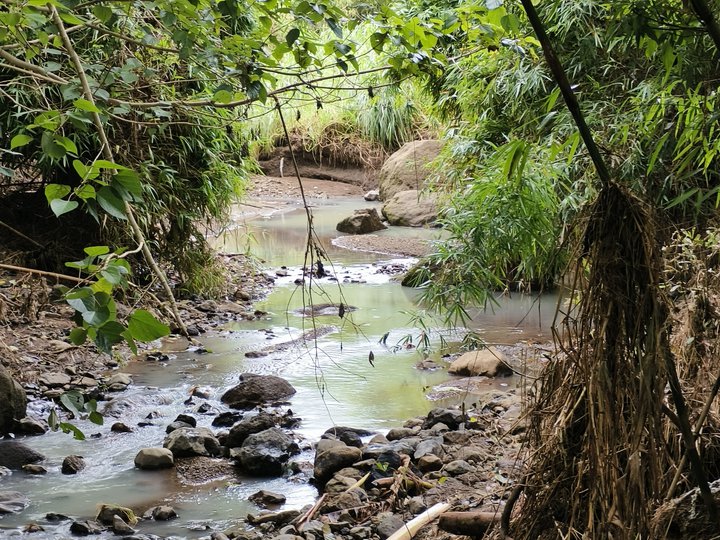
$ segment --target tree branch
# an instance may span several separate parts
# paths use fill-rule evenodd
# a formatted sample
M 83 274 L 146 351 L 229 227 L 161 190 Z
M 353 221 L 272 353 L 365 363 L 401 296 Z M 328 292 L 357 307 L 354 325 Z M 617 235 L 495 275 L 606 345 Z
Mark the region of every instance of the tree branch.
M 690 0 L 690 3 L 694 12 L 705 27 L 712 39 L 716 48 L 716 54 L 720 52 L 720 26 L 714 16 L 711 9 L 705 0 Z
M 48 81 L 57 84 L 68 84 L 68 81 L 46 71 L 40 67 L 20 59 L 6 51 L 0 48 L 0 58 L 5 60 L 11 69 L 15 69 L 18 71 L 35 76 L 39 76 Z

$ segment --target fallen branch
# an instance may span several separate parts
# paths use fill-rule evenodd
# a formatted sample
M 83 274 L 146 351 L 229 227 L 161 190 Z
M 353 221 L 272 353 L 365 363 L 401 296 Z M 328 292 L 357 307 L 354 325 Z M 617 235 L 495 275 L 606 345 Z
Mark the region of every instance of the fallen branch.
M 20 237 L 26 240 L 39 248 L 44 249 L 45 246 L 34 240 L 23 233 L 14 228 L 2 221 L 0 221 L 0 225 L 6 228 Z
M 295 525 L 298 531 L 301 532 L 306 522 L 312 519 L 313 515 L 317 512 L 324 502 L 328 494 L 323 494 L 313 506 L 306 513 L 296 520 Z
M 387 540 L 409 540 L 413 538 L 421 528 L 434 520 L 449 509 L 451 505 L 448 503 L 437 503 L 432 507 L 417 516 L 407 523 L 401 528 L 390 536 Z M 444 516 L 440 518 L 442 520 Z
M 0 268 L 24 273 L 28 273 L 41 275 L 51 277 L 62 280 L 70 281 L 76 283 L 86 283 L 89 281 L 87 279 L 79 278 L 62 274 L 46 271 L 39 270 L 11 265 L 4 264 L 0 264 Z
M 448 512 L 441 516 L 438 526 L 442 530 L 453 534 L 477 537 L 482 535 L 493 526 L 500 522 L 501 516 L 498 512 L 471 511 L 469 512 Z

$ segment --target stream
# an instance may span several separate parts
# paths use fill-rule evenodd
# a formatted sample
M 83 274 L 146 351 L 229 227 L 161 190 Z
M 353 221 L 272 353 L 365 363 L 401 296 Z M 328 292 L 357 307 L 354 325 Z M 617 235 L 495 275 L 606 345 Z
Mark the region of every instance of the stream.
M 121 368 L 135 382 L 106 410 L 120 410 L 119 418 L 107 417 L 103 427 L 81 421 L 75 423 L 89 438 L 80 442 L 59 431 L 22 440 L 46 456 L 47 475 L 33 476 L 17 471 L 2 481 L 2 490 L 19 490 L 28 496 L 32 504 L 20 514 L 0 516 L 0 537 L 19 535 L 27 523 L 39 523 L 46 531 L 33 534 L 32 538 L 68 538 L 70 521 L 51 523 L 44 518 L 49 511 L 79 519 L 92 519 L 98 503 L 112 503 L 135 508 L 139 514 L 157 504 L 170 504 L 180 516 L 171 522 L 142 521 L 135 527 L 140 533 L 200 539 L 239 523 L 249 513 L 259 510 L 247 497 L 261 489 L 282 493 L 288 498 L 284 509 L 300 508 L 315 500 L 318 492 L 302 478 L 257 479 L 240 476 L 213 482 L 189 484 L 179 482 L 175 469 L 150 472 L 137 470 L 132 462 L 139 448 L 162 446 L 166 426 L 180 413 L 194 414 L 200 426 L 210 427 L 215 414 L 227 410 L 218 398 L 236 382 L 243 371 L 283 376 L 297 389 L 288 406 L 303 421 L 294 432 L 303 438 L 306 451 L 295 459 L 313 462 L 309 444 L 334 424 L 383 431 L 448 402 L 429 401 L 428 390 L 449 378 L 445 370 L 425 371 L 414 368 L 421 358 L 417 351 L 401 346 L 409 337 L 416 343 L 421 330 L 412 326 L 410 312 L 417 309 L 417 291 L 404 288 L 384 270 L 410 261 L 382 254 L 352 251 L 332 246 L 336 223 L 357 208 L 373 206 L 361 200 L 336 200 L 320 203 L 313 209 L 315 229 L 333 264 L 325 266 L 338 280 L 320 279 L 312 293 L 313 304 L 342 302 L 352 308 L 341 320 L 336 311 L 310 318 L 301 312 L 311 299 L 294 282 L 302 277 L 306 232 L 305 212 L 300 208 L 278 212 L 265 211 L 245 219 L 238 210 L 234 226 L 217 239 L 217 246 L 229 253 L 251 251 L 264 261 L 271 275 L 284 266 L 271 293 L 255 307 L 267 313 L 260 320 L 229 323 L 216 332 L 199 337 L 207 353 L 186 350 L 184 342 L 164 344 L 168 350 L 177 349 L 166 362 L 130 361 Z M 538 304 L 533 297 L 515 295 L 502 299 L 493 312 L 478 312 L 472 323 L 487 342 L 512 343 L 528 339 L 549 339 L 556 299 L 548 297 Z M 314 326 L 333 328 L 313 343 L 278 350 L 260 358 L 246 358 L 245 353 L 288 342 Z M 88 467 L 73 477 L 60 474 L 60 463 L 70 453 L 84 456 Z M 378 234 L 434 236 L 437 231 L 395 228 Z M 32 402 L 28 414 L 47 418 L 48 402 Z M 184 404 L 196 386 L 210 391 L 209 400 L 194 398 L 193 404 Z M 118 420 L 135 428 L 131 433 L 111 433 L 109 425 Z M 514 386 L 515 378 L 488 382 L 488 388 Z M 429 334 L 436 347 L 441 331 L 454 341 L 459 338 L 437 328 Z M 208 414 L 197 413 L 196 407 L 205 401 L 211 406 Z M 134 427 L 152 416 L 150 426 Z M 387 332 L 386 346 L 379 342 Z M 436 352 L 431 358 L 443 363 Z M 371 351 L 374 367 L 368 360 Z

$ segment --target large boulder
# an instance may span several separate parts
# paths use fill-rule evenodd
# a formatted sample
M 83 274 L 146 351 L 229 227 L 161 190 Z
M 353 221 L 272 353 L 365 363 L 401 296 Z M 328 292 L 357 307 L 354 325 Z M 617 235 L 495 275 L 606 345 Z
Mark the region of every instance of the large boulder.
M 0 364 L 0 396 L 3 396 L 0 400 L 0 434 L 8 433 L 14 429 L 15 422 L 26 416 L 26 407 L 27 401 L 25 391 L 19 383 L 12 378 L 7 370 Z
M 0 491 L 0 515 L 19 512 L 25 509 L 29 504 L 28 498 L 22 493 L 14 491 Z
M 174 463 L 174 456 L 171 450 L 167 448 L 142 448 L 137 454 L 134 460 L 134 463 L 137 468 L 144 470 L 153 470 L 169 468 L 173 467 Z
M 336 227 L 337 231 L 349 234 L 366 234 L 386 229 L 388 228 L 383 224 L 376 208 L 356 209 L 352 216 L 345 218 L 338 223 Z
M 25 465 L 39 462 L 46 458 L 43 455 L 22 443 L 14 440 L 9 440 L 5 441 L 0 441 L 0 467 L 6 467 L 9 469 L 20 469 Z
M 162 446 L 171 451 L 175 458 L 183 457 L 202 456 L 215 456 L 220 454 L 221 450 L 219 442 L 210 429 L 206 428 L 180 428 L 167 435 Z
M 276 423 L 274 416 L 263 411 L 252 417 L 245 418 L 231 428 L 224 445 L 229 448 L 241 447 L 244 442 L 251 435 L 275 427 Z
M 285 463 L 289 460 L 290 456 L 299 453 L 299 448 L 290 436 L 278 428 L 271 428 L 248 436 L 241 448 L 231 450 L 231 456 L 237 459 L 244 472 L 251 475 L 260 476 L 278 476 L 282 475 Z
M 240 376 L 240 383 L 223 394 L 220 400 L 231 408 L 240 409 L 251 409 L 258 405 L 270 402 L 279 401 L 288 398 L 297 392 L 286 380 L 276 376 L 267 375 L 244 374 Z
M 510 376 L 514 372 L 506 362 L 502 353 L 492 347 L 469 352 L 464 354 L 452 362 L 448 370 L 449 373 L 462 376 L 485 376 L 489 377 L 502 376 Z
M 315 458 L 313 474 L 316 481 L 319 485 L 323 485 L 337 472 L 344 468 L 352 465 L 362 459 L 362 452 L 358 447 L 348 446 L 343 444 L 331 447 L 323 451 L 318 451 Z
M 432 172 L 427 165 L 438 156 L 444 143 L 438 140 L 421 140 L 407 143 L 387 159 L 381 168 L 378 179 L 380 199 L 386 201 L 399 192 L 407 190 L 421 190 L 427 186 L 427 181 Z
M 436 198 L 433 194 L 420 192 L 417 190 L 405 190 L 397 193 L 384 204 L 382 208 L 382 212 L 386 220 L 392 225 L 400 226 L 419 227 L 434 223 L 437 219 L 438 215 L 437 202 Z

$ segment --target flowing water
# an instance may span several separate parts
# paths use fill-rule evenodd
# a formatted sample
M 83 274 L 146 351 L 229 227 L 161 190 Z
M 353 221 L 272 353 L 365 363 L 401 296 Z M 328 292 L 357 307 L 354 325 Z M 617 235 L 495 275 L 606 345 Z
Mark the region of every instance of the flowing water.
M 89 438 L 81 442 L 59 432 L 22 440 L 46 455 L 47 476 L 31 476 L 18 471 L 0 481 L 0 489 L 26 492 L 32 504 L 23 513 L 0 517 L 0 536 L 19 534 L 22 527 L 35 521 L 46 529 L 32 538 L 66 538 L 70 522 L 51 524 L 44 519 L 47 512 L 63 513 L 77 519 L 92 519 L 96 503 L 115 503 L 143 511 L 162 502 L 175 506 L 180 518 L 168 523 L 140 522 L 139 532 L 196 539 L 234 524 L 257 507 L 246 499 L 261 488 L 286 494 L 286 508 L 299 508 L 316 498 L 316 489 L 301 480 L 236 478 L 190 486 L 178 482 L 175 470 L 152 472 L 135 470 L 132 460 L 140 447 L 162 446 L 166 426 L 181 412 L 193 413 L 202 400 L 184 404 L 195 386 L 211 391 L 209 414 L 196 414 L 199 426 L 209 426 L 216 413 L 224 409 L 218 398 L 245 372 L 277 374 L 285 378 L 298 390 L 288 405 L 303 422 L 296 432 L 307 440 L 317 439 L 331 425 L 348 425 L 376 430 L 389 429 L 438 405 L 425 397 L 429 388 L 449 378 L 443 370 L 423 371 L 414 367 L 420 358 L 416 350 L 403 346 L 410 340 L 416 344 L 422 329 L 411 323 L 410 312 L 416 309 L 417 292 L 401 286 L 382 271 L 387 266 L 408 263 L 385 255 L 350 251 L 331 246 L 335 224 L 354 209 L 368 204 L 361 201 L 332 202 L 313 209 L 316 231 L 334 265 L 330 269 L 338 280 L 321 279 L 309 294 L 294 283 L 301 278 L 307 232 L 303 209 L 262 214 L 245 221 L 238 216 L 235 226 L 218 239 L 218 245 L 230 253 L 250 249 L 265 261 L 269 268 L 287 267 L 287 276 L 279 277 L 271 294 L 256 306 L 267 314 L 259 320 L 228 324 L 218 332 L 201 338 L 207 354 L 182 349 L 165 362 L 130 362 L 122 368 L 132 376 L 134 384 L 108 407 L 129 427 L 154 417 L 150 426 L 136 427 L 133 433 L 111 433 L 109 428 L 115 418 L 108 416 L 103 426 L 77 422 Z M 518 295 L 502 299 L 494 312 L 476 314 L 473 323 L 488 342 L 512 343 L 524 339 L 548 338 L 555 301 L 547 297 L 539 306 L 533 298 Z M 260 358 L 247 358 L 244 353 L 291 341 L 314 327 L 326 332 L 314 342 L 287 347 Z M 335 309 L 313 318 L 303 315 L 302 308 L 312 300 L 314 304 L 341 302 L 350 308 L 342 320 Z M 88 467 L 73 477 L 60 474 L 61 459 L 70 454 L 85 456 Z M 392 230 L 379 234 L 436 235 L 432 230 Z M 46 417 L 48 403 L 34 403 L 34 414 Z M 440 330 L 428 333 L 437 346 Z M 312 454 L 307 451 L 300 459 L 312 460 Z M 513 385 L 511 380 L 491 384 Z M 385 345 L 379 342 L 386 333 Z

